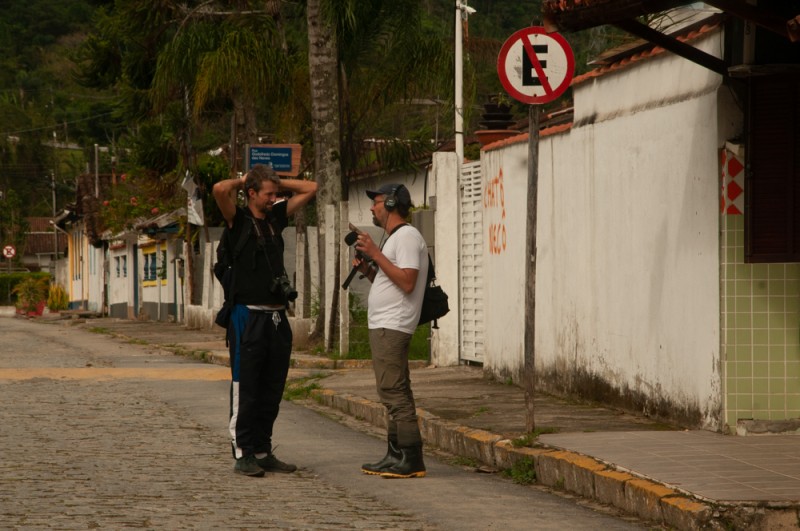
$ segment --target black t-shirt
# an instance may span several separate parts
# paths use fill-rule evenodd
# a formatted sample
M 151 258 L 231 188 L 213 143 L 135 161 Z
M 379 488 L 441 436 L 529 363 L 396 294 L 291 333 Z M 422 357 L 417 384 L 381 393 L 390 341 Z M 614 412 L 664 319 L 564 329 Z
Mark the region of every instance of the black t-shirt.
M 249 210 L 237 207 L 229 241 L 235 246 L 243 230 L 247 230 L 250 234 L 234 260 L 235 276 L 234 295 L 236 303 L 250 305 L 278 305 L 288 303 L 283 297 L 272 292 L 273 279 L 283 274 L 284 270 L 283 254 L 284 244 L 281 233 L 288 224 L 287 211 L 287 201 L 282 201 L 274 205 L 264 221 L 252 217 Z M 252 220 L 257 222 L 263 237 L 263 248 L 259 243 Z M 269 260 L 269 266 L 263 249 L 266 249 Z

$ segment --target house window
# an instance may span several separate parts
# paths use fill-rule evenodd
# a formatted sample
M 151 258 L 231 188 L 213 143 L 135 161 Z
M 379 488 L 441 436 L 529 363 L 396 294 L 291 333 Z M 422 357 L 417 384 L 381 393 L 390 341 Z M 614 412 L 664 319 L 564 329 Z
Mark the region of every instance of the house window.
M 143 252 L 143 277 L 144 285 L 154 285 L 156 278 L 155 279 L 156 259 L 156 254 L 154 249 L 147 252 Z
M 114 260 L 115 264 L 115 268 L 116 278 L 119 278 L 121 270 L 120 269 L 121 265 L 120 261 L 121 263 L 120 257 L 115 257 Z
M 127 279 L 127 255 L 125 255 L 121 257 L 122 272 L 122 276 Z
M 149 266 L 150 270 L 148 280 L 156 280 L 157 276 L 156 271 L 157 273 L 157 256 L 155 252 L 150 255 L 150 261 Z
M 166 283 L 166 250 L 157 252 L 155 245 L 142 250 L 143 258 L 143 286 L 155 286 L 160 279 L 162 285 Z
M 747 123 L 747 166 L 745 186 L 745 261 L 752 263 L 781 262 L 800 262 L 800 75 L 753 76 L 749 81 Z

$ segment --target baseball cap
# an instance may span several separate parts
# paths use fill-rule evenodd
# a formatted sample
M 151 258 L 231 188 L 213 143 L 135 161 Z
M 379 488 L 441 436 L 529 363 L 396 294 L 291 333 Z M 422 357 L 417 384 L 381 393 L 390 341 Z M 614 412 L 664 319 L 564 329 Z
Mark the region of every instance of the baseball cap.
M 390 195 L 394 192 L 398 204 L 402 204 L 407 206 L 411 206 L 411 197 L 409 191 L 405 185 L 394 183 L 384 184 L 376 190 L 367 190 L 366 193 L 369 198 L 372 199 L 379 195 Z

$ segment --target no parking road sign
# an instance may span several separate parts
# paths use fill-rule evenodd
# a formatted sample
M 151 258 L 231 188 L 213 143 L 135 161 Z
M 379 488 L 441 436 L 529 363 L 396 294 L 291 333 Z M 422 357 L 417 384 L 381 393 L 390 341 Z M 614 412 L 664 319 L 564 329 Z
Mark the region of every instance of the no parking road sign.
M 16 254 L 16 250 L 14 246 L 12 245 L 7 245 L 3 247 L 3 256 L 9 259 L 13 258 Z
M 499 55 L 497 68 L 501 83 L 511 97 L 528 104 L 543 104 L 554 100 L 566 91 L 572 79 L 574 71 L 574 58 L 571 48 L 563 36 L 557 33 L 547 33 L 543 27 L 529 27 L 516 32 L 504 43 Z

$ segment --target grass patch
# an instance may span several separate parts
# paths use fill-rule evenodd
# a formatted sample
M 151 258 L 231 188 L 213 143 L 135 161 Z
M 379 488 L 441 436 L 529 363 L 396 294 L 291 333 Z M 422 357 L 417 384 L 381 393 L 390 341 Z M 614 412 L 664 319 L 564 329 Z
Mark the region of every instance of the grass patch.
M 318 380 L 326 376 L 319 374 L 296 379 L 287 382 L 283 395 L 283 399 L 288 401 L 309 399 L 312 391 L 321 388 Z
M 558 433 L 560 429 L 553 427 L 542 427 L 538 428 L 535 428 L 534 431 L 512 440 L 512 446 L 516 448 L 525 447 L 532 447 L 537 438 L 541 435 L 546 434 Z
M 502 475 L 511 479 L 514 483 L 526 485 L 535 483 L 536 479 L 534 464 L 533 459 L 526 457 L 515 462 L 511 469 L 507 469 L 502 472 Z
M 111 333 L 109 329 L 108 328 L 100 327 L 92 327 L 88 329 L 89 332 L 99 334 L 109 334 Z
M 453 465 L 473 468 L 477 468 L 481 466 L 481 463 L 477 459 L 469 457 L 459 456 L 455 456 L 451 461 Z
M 357 296 L 351 294 L 350 301 L 350 320 L 349 343 L 349 352 L 344 356 L 337 355 L 336 359 L 371 359 L 371 352 L 369 344 L 368 311 L 360 302 Z M 429 340 L 431 332 L 431 324 L 427 323 L 417 327 L 411 339 L 409 350 L 409 360 L 429 360 Z
M 130 344 L 145 345 L 149 344 L 148 343 L 147 341 L 137 338 L 131 338 L 126 341 L 126 342 Z
M 409 359 L 414 360 L 428 360 L 429 358 L 430 343 L 429 339 L 431 335 L 431 323 L 427 323 L 417 327 L 412 337 L 409 350 Z
M 489 407 L 485 406 L 480 406 L 472 415 L 472 417 L 476 417 L 481 415 L 490 411 Z

